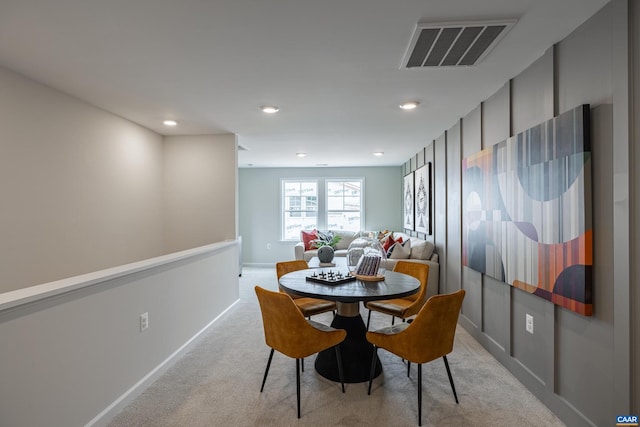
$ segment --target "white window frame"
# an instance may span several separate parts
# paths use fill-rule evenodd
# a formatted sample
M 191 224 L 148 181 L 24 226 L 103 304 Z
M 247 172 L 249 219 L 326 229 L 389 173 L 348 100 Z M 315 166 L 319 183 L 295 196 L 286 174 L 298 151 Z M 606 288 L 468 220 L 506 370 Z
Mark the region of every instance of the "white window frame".
M 357 230 L 347 230 L 350 231 L 358 231 L 363 230 L 364 220 L 364 179 L 352 177 L 350 178 L 329 178 L 325 179 L 325 192 L 324 196 L 325 206 L 324 213 L 325 224 L 328 224 L 329 218 L 329 214 L 332 212 L 358 212 L 360 217 Z M 330 183 L 345 183 L 347 182 L 357 182 L 360 184 L 359 207 L 359 211 L 347 210 L 343 209 L 341 210 L 329 209 L 329 197 L 331 197 L 328 190 Z
M 280 237 L 282 241 L 299 241 L 299 235 L 295 237 L 287 238 L 286 233 L 285 214 L 294 211 L 286 209 L 286 202 L 285 185 L 292 183 L 314 183 L 316 187 L 316 199 L 317 207 L 315 211 L 316 213 L 316 227 L 321 226 L 318 224 L 321 220 L 320 216 L 321 186 L 320 179 L 308 178 L 282 178 L 280 181 L 280 217 L 281 221 L 280 232 Z M 299 210 L 295 212 L 315 212 L 312 210 Z

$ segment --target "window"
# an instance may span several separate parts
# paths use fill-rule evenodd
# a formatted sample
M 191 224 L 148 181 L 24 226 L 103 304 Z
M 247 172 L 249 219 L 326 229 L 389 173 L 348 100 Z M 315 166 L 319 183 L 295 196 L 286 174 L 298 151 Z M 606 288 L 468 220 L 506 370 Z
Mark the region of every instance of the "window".
M 300 231 L 303 230 L 317 228 L 318 198 L 318 186 L 317 181 L 283 180 L 282 185 L 283 216 L 282 233 L 283 240 L 298 240 L 300 237 Z
M 285 179 L 281 180 L 282 190 L 282 240 L 300 240 L 300 230 L 311 230 L 315 228 L 321 230 L 342 230 L 355 231 L 362 230 L 364 219 L 362 210 L 363 202 L 363 179 L 350 178 L 348 179 Z
M 327 228 L 334 230 L 361 230 L 362 218 L 361 210 L 362 208 L 362 179 L 353 179 L 351 180 L 327 180 L 326 184 Z

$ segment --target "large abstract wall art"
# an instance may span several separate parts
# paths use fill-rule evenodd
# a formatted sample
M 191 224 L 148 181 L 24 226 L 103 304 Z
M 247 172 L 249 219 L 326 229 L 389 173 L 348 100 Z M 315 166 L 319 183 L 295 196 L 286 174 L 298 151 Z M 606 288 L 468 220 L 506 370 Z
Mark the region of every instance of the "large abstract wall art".
M 582 105 L 508 139 L 463 160 L 463 265 L 588 317 L 592 314 L 592 281 L 593 255 L 592 240 L 591 159 L 589 105 Z

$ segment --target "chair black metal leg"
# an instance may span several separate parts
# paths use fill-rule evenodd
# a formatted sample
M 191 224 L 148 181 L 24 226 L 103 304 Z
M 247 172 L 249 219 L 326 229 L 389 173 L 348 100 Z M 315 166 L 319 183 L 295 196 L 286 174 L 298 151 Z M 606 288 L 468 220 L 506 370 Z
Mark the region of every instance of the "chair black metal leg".
M 300 360 L 296 358 L 296 382 L 297 402 L 297 417 L 300 418 Z
M 304 358 L 301 358 L 301 369 L 303 373 L 304 371 Z
M 418 364 L 418 418 L 419 424 L 417 425 L 421 426 L 422 404 L 422 364 Z
M 371 314 L 371 310 L 369 310 L 368 315 L 366 328 L 367 332 L 369 329 Z
M 270 366 L 274 352 L 274 349 L 271 349 L 266 368 L 264 375 L 263 380 L 261 387 L 260 392 L 263 392 L 264 387 L 267 377 Z
M 409 361 L 407 361 L 407 376 L 410 377 L 410 370 L 411 362 Z
M 378 347 L 374 345 L 374 349 L 372 358 L 372 362 L 371 366 L 369 383 L 368 388 L 368 395 L 370 395 L 371 391 L 372 382 L 375 371 L 377 351 Z
M 392 321 L 391 325 L 393 326 L 394 325 L 395 317 L 396 316 L 392 316 Z
M 342 392 L 345 393 L 344 380 L 342 362 L 341 356 L 340 349 L 339 345 L 336 345 L 335 348 L 337 360 L 338 370 L 339 376 L 341 383 L 342 388 Z
M 458 399 L 453 380 L 448 362 L 446 355 L 443 358 L 447 372 L 452 390 L 454 395 L 455 400 L 457 404 L 459 403 Z

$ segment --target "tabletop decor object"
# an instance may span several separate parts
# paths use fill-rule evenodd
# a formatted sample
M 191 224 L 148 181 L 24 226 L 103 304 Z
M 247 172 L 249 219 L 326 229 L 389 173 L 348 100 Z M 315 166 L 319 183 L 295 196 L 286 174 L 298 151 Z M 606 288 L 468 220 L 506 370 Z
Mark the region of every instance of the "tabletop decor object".
M 334 249 L 330 246 L 323 246 L 318 249 L 317 253 L 318 259 L 319 259 L 321 263 L 331 263 L 334 257 Z
M 386 262 L 386 253 L 378 239 L 367 237 L 361 237 L 353 241 L 350 245 L 347 252 L 347 265 L 351 274 L 362 280 L 382 280 L 384 277 Z
M 307 282 L 308 281 L 330 285 L 336 285 L 349 282 L 356 280 L 356 277 L 352 276 L 346 275 L 339 271 L 335 272 L 332 269 L 327 271 L 322 271 L 318 273 L 314 272 L 314 273 L 306 277 Z
M 311 243 L 313 247 L 318 248 L 317 255 L 321 263 L 329 263 L 333 260 L 334 254 L 334 249 L 336 245 L 341 239 L 342 237 L 331 232 L 323 232 L 317 231 L 317 235 L 316 239 L 312 240 Z

